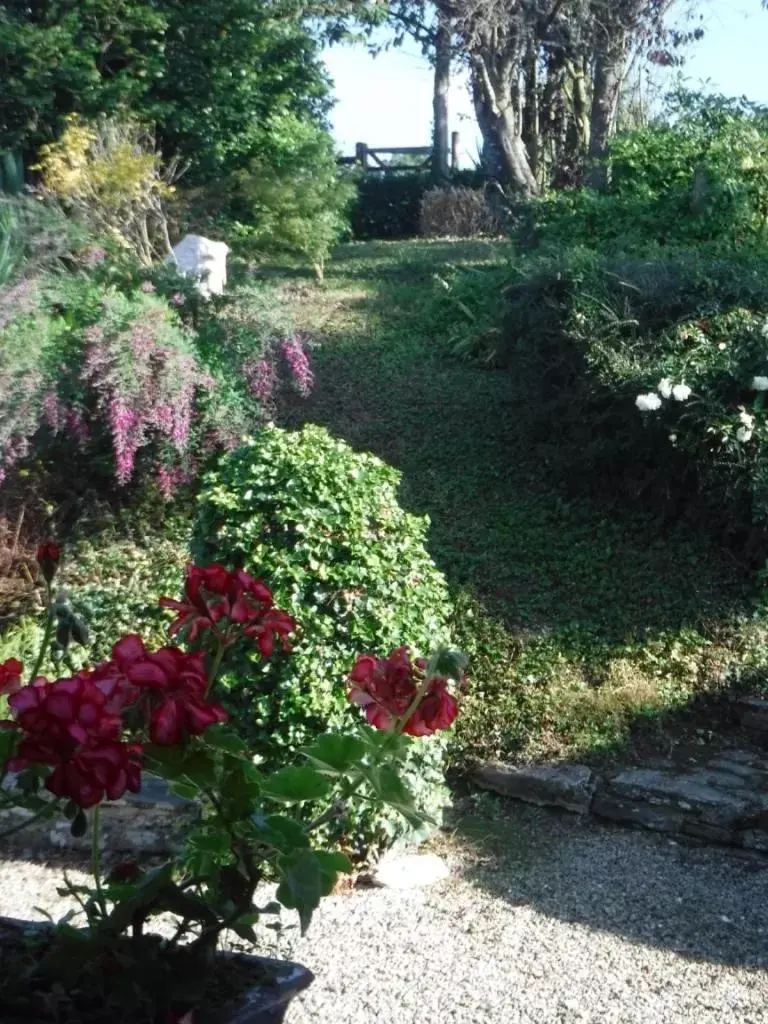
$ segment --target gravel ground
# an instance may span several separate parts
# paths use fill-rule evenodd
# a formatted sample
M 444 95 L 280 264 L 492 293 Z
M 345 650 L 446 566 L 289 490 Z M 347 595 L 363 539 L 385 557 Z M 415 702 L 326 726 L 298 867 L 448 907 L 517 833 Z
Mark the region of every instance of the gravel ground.
M 326 899 L 305 939 L 287 928 L 273 952 L 293 956 L 316 972 L 317 981 L 289 1010 L 288 1024 L 639 1024 L 768 1024 L 768 859 L 744 859 L 727 850 L 682 847 L 660 836 L 597 825 L 588 820 L 517 806 L 482 817 L 466 817 L 453 835 L 440 840 L 437 847 L 454 872 L 450 880 L 412 893 L 362 888 Z M 54 894 L 60 871 L 56 866 L 6 860 L 0 874 L 0 914 L 34 917 L 33 907 L 63 901 Z

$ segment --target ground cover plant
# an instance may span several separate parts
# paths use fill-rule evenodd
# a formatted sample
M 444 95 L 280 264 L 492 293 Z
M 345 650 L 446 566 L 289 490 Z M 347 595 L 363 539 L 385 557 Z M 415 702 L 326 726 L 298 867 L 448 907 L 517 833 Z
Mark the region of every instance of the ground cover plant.
M 371 450 L 402 471 L 404 505 L 431 516 L 430 549 L 452 589 L 456 605 L 454 630 L 472 656 L 472 676 L 453 752 L 460 762 L 479 756 L 585 756 L 621 746 L 639 723 L 654 732 L 665 711 L 687 706 L 695 694 L 720 692 L 728 686 L 759 686 L 765 668 L 764 629 L 753 572 L 739 554 L 694 525 L 611 494 L 577 487 L 561 471 L 571 447 L 559 463 L 536 435 L 539 397 L 526 374 L 450 358 L 446 340 L 458 313 L 442 282 L 460 269 L 468 282 L 501 280 L 517 257 L 509 243 L 412 242 L 353 245 L 341 250 L 322 293 L 306 293 L 296 309 L 297 320 L 318 337 L 316 390 L 305 407 L 292 409 L 293 422 L 318 421 L 360 450 Z M 643 419 L 632 390 L 626 411 L 642 429 Z M 496 290 L 497 333 L 503 329 Z

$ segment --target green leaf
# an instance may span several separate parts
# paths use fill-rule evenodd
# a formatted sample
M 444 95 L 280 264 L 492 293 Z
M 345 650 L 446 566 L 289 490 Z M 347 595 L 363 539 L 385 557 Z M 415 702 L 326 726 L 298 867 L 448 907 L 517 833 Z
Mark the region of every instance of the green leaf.
M 176 782 L 171 785 L 172 792 L 182 798 L 187 799 L 194 799 L 198 797 L 200 792 L 198 787 L 190 783 L 182 782 Z
M 230 853 L 230 846 L 231 842 L 229 836 L 225 833 L 221 831 L 204 831 L 200 830 L 192 833 L 188 838 L 189 844 L 199 851 L 211 854 L 216 857 L 227 857 Z
M 244 761 L 227 761 L 232 766 L 222 782 L 220 792 L 226 806 L 227 813 L 236 818 L 247 818 L 254 812 L 254 803 L 259 800 L 262 787 L 262 775 L 251 763 Z
M 394 769 L 387 764 L 371 768 L 366 771 L 366 777 L 378 797 L 392 806 L 413 808 L 414 804 L 413 796 Z
M 302 825 L 292 819 L 279 815 L 270 815 L 265 820 L 266 824 L 271 831 L 281 837 L 291 847 L 303 848 L 309 846 L 309 839 Z
M 76 813 L 71 822 L 70 829 L 72 836 L 78 838 L 82 837 L 86 834 L 88 825 L 87 818 L 84 812 L 81 808 L 78 808 Z
M 204 733 L 204 741 L 206 745 L 233 755 L 250 753 L 247 743 L 229 727 L 225 725 L 218 725 L 210 728 Z
M 331 788 L 331 783 L 315 769 L 308 766 L 294 766 L 281 769 L 271 775 L 265 777 L 262 786 L 263 795 L 270 799 L 280 802 L 291 804 L 318 800 L 327 795 Z
M 440 648 L 432 654 L 427 667 L 427 675 L 460 681 L 463 677 L 469 661 L 468 656 L 462 651 L 446 648 Z
M 366 752 L 366 744 L 354 735 L 336 734 L 329 733 L 320 736 L 316 742 L 304 750 L 304 754 L 323 774 L 334 775 L 339 775 L 360 764 Z
M 313 851 L 305 850 L 291 856 L 279 859 L 277 863 L 282 879 L 277 889 L 277 898 L 286 908 L 298 910 L 302 934 L 306 932 L 314 911 L 318 906 L 323 893 L 324 879 L 321 863 Z
M 230 927 L 239 937 L 256 945 L 258 944 L 258 938 L 251 924 L 241 919 L 231 924 Z
M 323 882 L 322 887 L 322 895 L 328 895 L 332 890 L 340 873 L 350 874 L 354 869 L 351 861 L 345 854 L 338 852 L 315 851 L 315 855 L 320 864 Z

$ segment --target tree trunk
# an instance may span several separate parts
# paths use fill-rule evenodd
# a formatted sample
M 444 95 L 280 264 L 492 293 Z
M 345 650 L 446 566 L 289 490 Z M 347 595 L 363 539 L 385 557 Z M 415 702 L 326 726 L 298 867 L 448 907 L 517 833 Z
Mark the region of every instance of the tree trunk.
M 495 130 L 504 162 L 506 174 L 511 185 L 526 197 L 537 195 L 539 190 L 535 175 L 532 171 L 528 153 L 519 130 L 519 122 L 512 105 L 507 105 L 494 114 Z
M 603 191 L 608 186 L 608 174 L 605 159 L 607 154 L 608 142 L 614 126 L 626 60 L 626 33 L 621 29 L 610 35 L 606 34 L 596 50 L 592 103 L 590 119 L 589 164 L 586 180 L 586 186 Z
M 541 147 L 539 96 L 538 51 L 535 45 L 530 43 L 526 59 L 524 73 L 525 80 L 524 93 L 524 105 L 521 117 L 522 125 L 522 138 L 529 156 L 531 170 L 535 178 L 539 180 L 539 171 Z
M 491 114 L 486 97 L 481 85 L 475 76 L 472 76 L 472 94 L 477 122 L 483 139 L 481 157 L 483 168 L 487 176 L 502 183 L 505 181 L 504 163 L 499 144 L 492 122 Z
M 475 96 L 479 92 L 482 99 L 480 106 L 486 128 L 481 127 L 485 139 L 492 138 L 495 154 L 498 158 L 501 172 L 500 181 L 526 196 L 538 195 L 539 189 L 521 133 L 521 128 L 511 82 L 503 80 L 494 87 L 491 76 L 480 66 L 477 70 Z M 476 98 L 476 110 L 479 105 Z
M 449 157 L 450 147 L 448 102 L 451 76 L 452 32 L 449 18 L 438 12 L 438 23 L 435 41 L 435 57 L 433 111 L 434 118 L 433 137 L 433 174 L 438 181 L 445 182 L 450 178 Z

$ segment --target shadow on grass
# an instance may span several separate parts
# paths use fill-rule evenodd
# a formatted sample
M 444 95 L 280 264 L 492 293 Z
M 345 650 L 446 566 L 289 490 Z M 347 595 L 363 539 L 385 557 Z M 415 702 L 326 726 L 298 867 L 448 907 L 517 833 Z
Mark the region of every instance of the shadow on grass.
M 493 614 L 517 630 L 560 631 L 577 628 L 609 643 L 654 630 L 674 629 L 728 618 L 744 596 L 747 575 L 729 553 L 683 526 L 664 527 L 630 507 L 608 507 L 590 499 L 574 498 L 527 442 L 521 426 L 531 411 L 523 383 L 507 370 L 494 371 L 446 358 L 440 342 L 444 324 L 435 321 L 425 281 L 446 257 L 460 263 L 464 245 L 415 243 L 405 261 L 420 270 L 404 283 L 381 273 L 381 262 L 397 261 L 402 244 L 369 244 L 346 247 L 329 267 L 328 284 L 340 294 L 346 282 L 367 279 L 367 289 L 349 288 L 350 298 L 334 316 L 313 324 L 311 299 L 302 314 L 308 332 L 318 329 L 323 342 L 316 356 L 317 386 L 309 400 L 288 410 L 290 423 L 317 422 L 358 448 L 372 451 L 403 472 L 402 498 L 407 507 L 430 515 L 432 554 L 454 587 L 473 587 Z
M 485 796 L 459 813 L 453 841 L 462 847 L 463 876 L 495 898 L 516 905 L 528 905 L 547 916 L 595 931 L 617 934 L 635 945 L 667 950 L 686 958 L 731 966 L 763 968 L 768 965 L 768 931 L 765 927 L 763 908 L 768 897 L 768 860 L 742 859 L 727 849 L 681 846 L 661 836 L 593 822 L 574 815 L 504 803 L 501 799 Z

